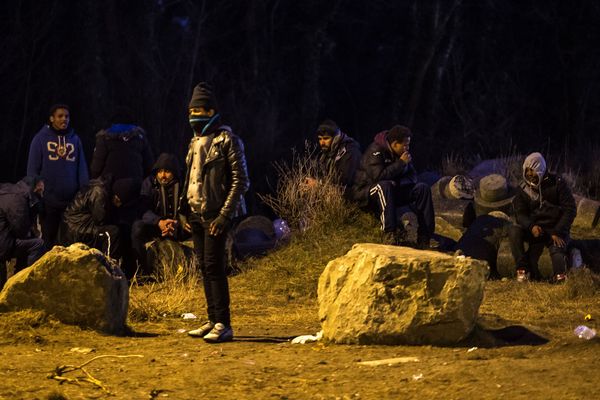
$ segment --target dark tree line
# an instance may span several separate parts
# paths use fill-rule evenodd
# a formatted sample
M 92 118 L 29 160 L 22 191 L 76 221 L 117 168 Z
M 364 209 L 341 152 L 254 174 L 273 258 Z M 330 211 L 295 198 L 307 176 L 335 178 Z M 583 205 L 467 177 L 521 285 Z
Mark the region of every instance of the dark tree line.
M 223 116 L 244 139 L 254 187 L 261 192 L 268 189 L 264 176 L 272 174 L 271 162 L 290 156 L 292 147 L 301 147 L 321 118 L 330 117 L 365 147 L 376 133 L 397 123 L 409 124 L 415 133 L 413 151 L 419 167 L 437 167 L 444 155 L 494 157 L 516 151 L 539 150 L 556 153 L 566 161 L 590 165 L 600 148 L 596 133 L 599 126 L 600 3 L 594 0 L 567 2 L 555 0 L 445 0 L 297 1 L 273 0 L 221 1 L 144 0 L 121 1 L 13 0 L 0 5 L 2 24 L 0 71 L 0 102 L 3 115 L 0 144 L 1 181 L 14 181 L 24 174 L 29 142 L 46 119 L 49 105 L 64 101 L 72 106 L 72 123 L 91 157 L 95 133 L 107 124 L 114 109 L 126 105 L 148 133 L 155 153 L 170 151 L 183 157 L 190 135 L 186 112 L 191 89 L 200 79 L 214 82 Z

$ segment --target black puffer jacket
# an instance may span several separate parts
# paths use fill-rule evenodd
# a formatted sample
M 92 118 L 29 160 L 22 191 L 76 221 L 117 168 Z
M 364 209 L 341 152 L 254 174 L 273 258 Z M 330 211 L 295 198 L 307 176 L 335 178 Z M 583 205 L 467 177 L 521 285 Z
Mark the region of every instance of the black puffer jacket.
M 108 182 L 101 178 L 90 180 L 88 186 L 77 193 L 76 197 L 66 209 L 64 215 L 64 223 L 67 230 L 69 240 L 73 241 L 77 241 L 81 236 L 97 234 L 100 226 L 107 224 L 108 215 L 110 204 L 110 197 L 108 187 Z
M 321 152 L 319 156 L 319 165 L 321 170 L 324 175 L 334 174 L 337 183 L 345 187 L 345 196 L 349 195 L 354 181 L 355 175 L 361 159 L 361 155 L 360 146 L 356 140 L 343 133 L 334 137 L 330 150 L 325 152 Z
M 228 126 L 223 125 L 216 129 L 205 160 L 201 168 L 202 191 L 201 196 L 203 200 L 200 213 L 203 218 L 207 220 L 215 218 L 220 214 L 230 219 L 246 214 L 244 195 L 248 189 L 250 184 L 242 140 L 234 134 Z M 190 210 L 187 200 L 187 191 L 192 159 L 192 143 L 190 143 L 186 163 L 187 171 L 182 192 L 181 209 L 182 214 L 189 214 Z
M 5 183 L 0 185 L 0 261 L 6 260 L 10 257 L 13 250 L 16 239 L 24 239 L 29 238 L 35 216 L 35 210 L 39 200 L 35 195 L 31 193 L 31 187 L 26 181 L 22 180 L 15 184 Z
M 394 181 L 398 185 L 414 185 L 417 181 L 417 173 L 412 163 L 407 164 L 395 155 L 392 151 L 386 139 L 387 131 L 384 131 L 377 134 L 373 143 L 370 144 L 363 155 L 358 169 L 356 173 L 355 183 L 352 189 L 352 198 L 362 206 L 364 206 L 368 203 L 369 189 L 378 182 L 386 180 Z
M 571 226 L 576 215 L 576 204 L 570 188 L 562 178 L 553 174 L 547 173 L 543 178 L 541 182 L 541 196 L 535 200 L 524 191 L 529 190 L 537 190 L 530 188 L 524 181 L 519 187 L 516 195 L 513 201 L 513 205 L 515 210 L 517 223 L 524 228 L 530 230 L 535 225 L 539 226 L 550 235 L 554 234 L 564 238 L 568 237 Z
M 99 131 L 96 137 L 96 142 L 91 164 L 91 178 L 97 178 L 101 176 L 108 175 L 112 176 L 114 180 L 125 178 L 134 178 L 139 180 L 140 182 L 150 173 L 153 161 L 153 155 L 144 130 L 140 127 L 134 125 L 124 124 L 114 124 L 108 129 Z

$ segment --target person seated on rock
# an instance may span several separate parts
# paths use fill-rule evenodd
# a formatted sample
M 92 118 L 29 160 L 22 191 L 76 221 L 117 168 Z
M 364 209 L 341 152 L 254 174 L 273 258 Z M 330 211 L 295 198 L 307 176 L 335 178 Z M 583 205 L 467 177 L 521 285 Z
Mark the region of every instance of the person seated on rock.
M 153 166 L 152 174 L 143 181 L 141 191 L 142 218 L 133 222 L 131 239 L 136 259 L 143 275 L 149 276 L 154 272 L 148 259 L 145 244 L 155 239 L 183 240 L 189 236 L 179 222 L 179 204 L 181 188 L 180 171 L 175 154 L 161 153 Z
M 477 217 L 485 215 L 492 211 L 500 211 L 514 219 L 514 209 L 512 203 L 516 190 L 507 180 L 503 175 L 492 173 L 481 178 L 475 190 L 474 199 L 468 203 L 464 210 L 462 220 L 462 226 L 467 229 Z
M 508 236 L 508 232 L 509 228 L 513 223 L 508 215 L 501 211 L 491 211 L 490 213 L 476 217 L 469 227 L 461 237 L 456 245 L 456 249 L 463 255 L 488 262 L 489 268 L 489 279 L 500 279 L 500 275 L 497 267 L 497 259 L 501 241 Z
M 434 209 L 430 187 L 424 183 L 417 182 L 417 174 L 412 162 L 412 157 L 409 151 L 412 134 L 408 127 L 397 125 L 391 129 L 378 133 L 362 157 L 361 162 L 356 174 L 355 184 L 352 189 L 353 198 L 362 206 L 374 209 L 379 215 L 381 223 L 381 228 L 384 233 L 384 240 L 398 244 L 404 241 L 407 232 L 399 221 L 399 208 L 408 205 L 417 216 L 418 223 L 417 238 L 417 248 L 429 248 L 430 240 L 435 230 L 435 222 Z
M 344 197 L 350 199 L 351 188 L 354 182 L 355 174 L 361 159 L 361 151 L 358 142 L 340 130 L 339 126 L 333 121 L 328 119 L 321 122 L 317 129 L 316 134 L 320 151 L 318 158 L 318 176 L 306 178 L 305 183 L 308 187 L 318 184 L 319 179 L 329 179 L 334 184 L 344 187 Z
M 44 183 L 41 177 L 25 177 L 16 184 L 4 183 L 0 185 L 0 291 L 5 283 L 7 278 L 6 261 L 16 257 L 15 273 L 32 264 L 44 254 L 44 241 L 35 234 L 35 224 L 44 190 Z
M 136 202 L 139 194 L 139 181 L 133 178 L 119 179 L 113 182 L 110 176 L 104 176 L 99 178 L 90 180 L 88 185 L 77 193 L 76 197 L 67 208 L 64 215 L 62 228 L 66 239 L 66 244 L 80 242 L 100 250 L 114 259 L 119 259 L 122 255 L 122 243 L 116 210 L 121 207 L 130 207 L 132 203 Z M 133 272 L 124 270 L 126 274 Z
M 570 229 L 576 215 L 576 205 L 572 192 L 568 185 L 560 176 L 548 172 L 545 160 L 541 153 L 535 152 L 527 156 L 523 164 L 523 178 L 519 185 L 516 195 L 513 202 L 516 216 L 516 223 L 509 231 L 511 250 L 517 268 L 517 279 L 521 281 L 529 279 L 540 280 L 541 276 L 538 269 L 538 261 L 544 248 L 548 248 L 550 253 L 554 275 L 552 281 L 559 282 L 564 280 L 566 271 L 567 247 L 570 240 Z M 526 252 L 525 243 L 529 244 Z

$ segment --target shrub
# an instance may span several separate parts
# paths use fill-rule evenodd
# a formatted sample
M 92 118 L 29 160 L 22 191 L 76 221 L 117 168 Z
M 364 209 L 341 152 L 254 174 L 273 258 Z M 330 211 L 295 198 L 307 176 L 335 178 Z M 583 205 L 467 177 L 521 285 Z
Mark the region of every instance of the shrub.
M 343 187 L 335 184 L 336 179 L 335 171 L 323 172 L 319 167 L 319 163 L 316 157 L 316 147 L 306 141 L 304 153 L 300 154 L 294 152 L 292 164 L 278 163 L 274 165 L 279 177 L 275 194 L 259 195 L 260 199 L 267 205 L 272 208 L 275 213 L 287 221 L 291 228 L 304 232 L 309 229 L 318 229 L 327 225 L 338 225 L 347 221 L 358 211 L 356 206 L 345 201 L 343 197 Z M 308 185 L 305 179 L 318 177 L 318 183 L 314 185 Z

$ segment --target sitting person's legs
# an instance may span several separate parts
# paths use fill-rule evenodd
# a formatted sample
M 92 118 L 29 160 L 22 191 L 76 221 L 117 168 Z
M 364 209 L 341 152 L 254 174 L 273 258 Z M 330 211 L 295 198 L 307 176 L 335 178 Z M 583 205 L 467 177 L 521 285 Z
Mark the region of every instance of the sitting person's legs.
M 161 232 L 157 226 L 144 223 L 142 220 L 137 220 L 132 226 L 132 231 L 131 235 L 132 247 L 134 251 L 135 257 L 140 266 L 143 275 L 149 276 L 154 272 L 152 266 L 150 264 L 147 256 L 146 243 L 161 237 Z

